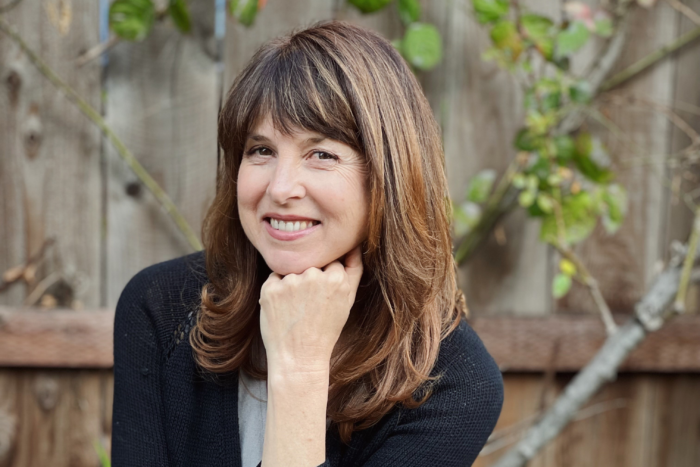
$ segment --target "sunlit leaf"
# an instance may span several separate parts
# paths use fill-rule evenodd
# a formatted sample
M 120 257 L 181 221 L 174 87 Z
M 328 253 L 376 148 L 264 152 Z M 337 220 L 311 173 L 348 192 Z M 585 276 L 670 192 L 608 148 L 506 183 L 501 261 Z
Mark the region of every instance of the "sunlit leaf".
M 527 128 L 522 128 L 517 134 L 514 142 L 514 146 L 518 149 L 524 151 L 533 151 L 537 149 L 536 142 L 536 138 L 529 132 Z
M 577 51 L 588 41 L 590 34 L 589 30 L 581 21 L 574 21 L 568 25 L 568 27 L 557 35 L 555 53 L 557 57 L 567 56 Z
M 626 190 L 621 186 L 617 184 L 611 184 L 607 186 L 603 196 L 603 201 L 606 207 L 606 211 L 602 218 L 604 228 L 610 234 L 614 234 L 620 227 L 628 210 L 628 199 Z
M 560 259 L 559 267 L 561 272 L 566 275 L 571 277 L 575 275 L 577 271 L 577 269 L 574 263 L 569 260 L 565 258 Z
M 421 13 L 421 9 L 420 4 L 418 0 L 399 0 L 398 5 L 399 16 L 402 21 L 406 26 L 414 22 L 419 21 Z
M 531 14 L 526 14 L 521 17 L 521 24 L 525 33 L 527 38 L 531 40 L 537 49 L 548 61 L 552 59 L 554 46 L 553 23 L 550 19 L 539 15 Z
M 564 274 L 558 273 L 554 278 L 552 284 L 552 293 L 553 297 L 557 299 L 561 298 L 566 295 L 569 291 L 571 287 L 572 283 L 572 278 Z
M 536 195 L 534 191 L 526 190 L 528 191 L 523 191 L 519 194 L 518 201 L 521 206 L 525 208 L 526 208 L 532 205 L 535 200 Z
M 509 9 L 509 4 L 508 0 L 472 0 L 473 5 L 478 21 L 483 24 L 497 21 L 507 14 Z
M 553 204 L 552 200 L 550 196 L 544 193 L 539 193 L 537 197 L 537 204 L 540 209 L 545 213 L 551 213 L 553 208 Z
M 491 189 L 496 178 L 496 171 L 491 169 L 485 169 L 476 174 L 469 182 L 466 199 L 475 203 L 482 203 L 487 199 L 491 191 Z
M 591 198 L 590 194 L 585 191 L 580 191 L 579 193 L 565 197 L 561 206 L 563 222 L 565 231 L 563 236 L 569 244 L 573 244 L 578 243 L 588 237 L 593 230 L 596 224 L 596 210 Z M 543 218 L 540 233 L 541 240 L 555 244 L 559 242 L 557 219 L 554 212 Z
M 179 30 L 184 33 L 188 33 L 191 29 L 191 21 L 189 11 L 185 0 L 169 0 L 168 12 L 174 23 Z
M 588 133 L 583 132 L 578 136 L 575 143 L 576 149 L 574 156 L 574 161 L 579 171 L 587 178 L 597 183 L 609 183 L 614 177 L 614 173 L 608 169 L 600 165 L 595 159 L 595 157 L 602 158 L 607 157 L 600 153 L 605 150 L 599 140 L 595 139 Z
M 111 5 L 109 11 L 109 25 L 116 35 L 123 39 L 134 41 L 141 41 L 147 36 L 155 20 L 155 8 L 152 0 L 115 0 Z
M 258 0 L 231 0 L 230 5 L 230 10 L 233 16 L 243 25 L 249 27 L 253 25 L 257 14 L 259 5 Z
M 348 0 L 349 3 L 354 6 L 364 14 L 371 13 L 381 10 L 393 0 Z
M 490 33 L 491 38 L 495 46 L 500 49 L 505 51 L 509 51 L 511 60 L 517 60 L 523 49 L 523 43 L 521 38 L 514 23 L 510 21 L 500 21 L 493 26 Z
M 417 68 L 423 70 L 428 70 L 436 66 L 440 61 L 442 57 L 442 47 L 440 35 L 436 27 L 430 24 L 422 23 L 412 23 L 407 29 L 402 42 L 402 50 L 407 61 Z

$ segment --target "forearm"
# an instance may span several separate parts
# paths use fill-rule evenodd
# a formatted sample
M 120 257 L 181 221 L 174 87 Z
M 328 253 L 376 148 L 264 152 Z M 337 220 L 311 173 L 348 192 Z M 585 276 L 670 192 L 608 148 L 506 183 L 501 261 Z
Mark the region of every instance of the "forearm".
M 328 397 L 329 371 L 328 365 L 320 365 L 312 370 L 294 370 L 271 364 L 268 375 L 268 398 L 263 450 L 262 467 L 286 466 L 293 467 L 316 467 L 325 461 L 326 410 Z

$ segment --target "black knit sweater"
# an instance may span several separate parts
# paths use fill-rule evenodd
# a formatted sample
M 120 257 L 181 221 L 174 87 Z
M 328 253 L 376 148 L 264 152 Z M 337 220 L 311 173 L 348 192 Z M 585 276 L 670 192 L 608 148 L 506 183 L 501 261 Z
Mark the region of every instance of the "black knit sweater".
M 125 287 L 117 304 L 114 333 L 114 395 L 112 437 L 112 463 L 113 467 L 200 466 L 241 467 L 241 458 L 237 412 L 238 372 L 214 382 L 202 377 L 196 368 L 187 336 L 197 312 L 201 288 L 206 281 L 203 251 L 150 266 L 137 273 Z M 326 437 L 326 466 L 342 467 L 359 466 L 370 467 L 467 466 L 472 464 L 494 427 L 500 413 L 503 399 L 503 384 L 499 370 L 475 333 L 464 319 L 456 330 L 441 343 L 439 357 L 432 374 L 443 373 L 427 402 L 415 409 L 396 407 L 371 428 L 353 433 L 349 447 L 341 442 L 332 426 Z

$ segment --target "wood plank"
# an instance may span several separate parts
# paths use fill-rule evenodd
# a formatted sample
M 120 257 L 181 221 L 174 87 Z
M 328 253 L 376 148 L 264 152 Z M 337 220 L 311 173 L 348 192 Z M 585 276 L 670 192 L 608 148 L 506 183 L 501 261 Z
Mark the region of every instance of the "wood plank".
M 105 83 L 106 91 L 105 113 L 107 122 L 171 198 L 195 232 L 199 235 L 202 220 L 215 192 L 216 150 L 216 124 L 219 98 L 213 42 L 214 2 L 190 2 L 193 24 L 192 34 L 182 35 L 169 20 L 155 25 L 147 38 L 141 42 L 122 41 L 110 51 Z M 114 307 L 127 281 L 137 272 L 146 266 L 192 252 L 191 247 L 155 199 L 120 158 L 110 144 L 105 141 L 107 164 L 106 288 L 103 305 Z
M 0 306 L 0 366 L 20 366 L 74 368 L 112 368 L 113 327 L 114 311 L 105 309 L 80 311 L 50 311 L 20 310 Z M 597 316 L 581 315 L 557 315 L 546 317 L 479 317 L 470 322 L 503 372 L 542 372 L 550 369 L 561 372 L 577 371 L 588 362 L 603 344 L 605 337 L 604 327 Z M 640 347 L 634 351 L 623 365 L 620 371 L 651 372 L 700 372 L 700 315 L 688 315 L 675 318 L 659 331 L 650 334 Z M 625 317 L 618 316 L 619 323 Z
M 0 34 L 0 75 L 3 85 L 0 100 L 3 115 L 0 122 L 0 273 L 23 262 L 41 248 L 47 238 L 54 237 L 56 241 L 36 273 L 37 283 L 54 272 L 59 279 L 52 282 L 48 290 L 58 301 L 60 306 L 70 306 L 75 299 L 90 307 L 99 306 L 101 198 L 100 181 L 100 134 L 98 129 L 39 72 L 14 42 L 6 34 Z M 98 2 L 86 0 L 67 2 L 52 0 L 43 2 L 22 2 L 3 16 L 38 54 L 91 105 L 100 109 L 101 69 L 97 60 L 78 69 L 73 60 L 83 51 L 98 43 Z M 0 295 L 0 304 L 20 305 L 30 291 L 19 283 Z
M 65 311 L 11 311 L 6 307 L 0 307 L 0 367 L 48 367 L 71 368 L 111 368 L 113 364 L 113 330 L 114 312 L 109 310 Z
M 546 371 L 550 366 L 557 371 L 578 371 L 589 361 L 602 345 L 606 336 L 602 322 L 597 316 L 582 315 L 555 315 L 541 318 L 531 317 L 486 317 L 474 319 L 472 324 L 489 351 L 503 371 Z M 700 321 L 697 315 L 685 315 L 673 319 L 662 329 L 649 335 L 641 345 L 633 351 L 622 366 L 620 371 L 683 372 L 695 372 L 700 370 Z M 622 323 L 625 316 L 616 316 L 616 322 Z

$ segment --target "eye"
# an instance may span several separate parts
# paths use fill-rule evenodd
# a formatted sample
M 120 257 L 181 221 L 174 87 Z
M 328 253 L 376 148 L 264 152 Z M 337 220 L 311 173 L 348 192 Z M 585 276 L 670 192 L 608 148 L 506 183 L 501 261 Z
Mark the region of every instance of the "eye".
M 256 154 L 265 156 L 266 155 L 271 155 L 272 151 L 268 148 L 263 146 L 258 146 L 250 149 L 246 152 L 246 155 L 250 156 Z M 262 153 L 261 151 L 269 151 L 269 154 Z
M 338 160 L 338 157 L 334 155 L 327 152 L 321 151 L 314 151 L 313 153 L 314 155 L 318 155 L 318 159 L 321 160 Z

